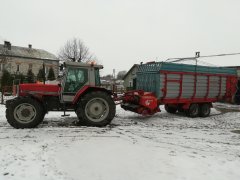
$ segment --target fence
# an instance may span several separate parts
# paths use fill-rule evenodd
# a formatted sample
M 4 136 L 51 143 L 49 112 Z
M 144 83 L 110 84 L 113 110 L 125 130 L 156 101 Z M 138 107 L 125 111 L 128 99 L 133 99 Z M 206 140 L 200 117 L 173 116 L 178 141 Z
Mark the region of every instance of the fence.
M 111 91 L 114 93 L 120 93 L 121 94 L 125 92 L 125 88 L 121 85 L 106 84 L 102 85 L 101 86 L 101 87 Z

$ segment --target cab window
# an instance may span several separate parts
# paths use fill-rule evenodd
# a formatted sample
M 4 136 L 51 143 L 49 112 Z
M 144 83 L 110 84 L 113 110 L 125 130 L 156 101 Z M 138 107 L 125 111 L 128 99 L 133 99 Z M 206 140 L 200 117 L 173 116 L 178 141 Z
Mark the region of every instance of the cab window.
M 80 89 L 81 89 L 83 85 L 85 85 L 88 80 L 88 70 L 86 69 L 81 68 L 77 68 L 69 67 L 67 73 L 66 81 L 65 83 L 64 92 L 68 92 L 75 93 Z
M 96 86 L 100 86 L 101 85 L 100 80 L 99 68 L 98 70 L 96 67 L 95 72 L 95 84 Z

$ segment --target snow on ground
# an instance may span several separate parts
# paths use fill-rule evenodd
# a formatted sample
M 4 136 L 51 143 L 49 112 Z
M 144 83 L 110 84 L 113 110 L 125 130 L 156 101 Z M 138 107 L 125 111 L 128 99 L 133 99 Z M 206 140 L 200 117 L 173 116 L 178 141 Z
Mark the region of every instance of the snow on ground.
M 52 112 L 47 115 L 43 124 L 35 129 L 14 129 L 6 123 L 5 112 L 5 107 L 0 104 L 0 180 L 64 180 L 76 180 L 80 179 L 89 180 L 146 180 L 160 180 L 158 179 L 171 180 L 194 180 L 212 179 L 223 180 L 240 180 L 240 134 L 235 133 L 240 127 L 240 112 L 221 113 L 213 109 L 211 116 L 203 119 L 198 118 L 194 119 L 188 118 L 181 114 L 172 115 L 164 111 L 151 117 L 142 117 L 136 114 L 117 108 L 117 115 L 112 124 L 104 128 L 86 127 L 77 126 L 74 122 L 78 120 L 76 116 L 73 112 L 70 117 L 62 118 L 60 112 Z

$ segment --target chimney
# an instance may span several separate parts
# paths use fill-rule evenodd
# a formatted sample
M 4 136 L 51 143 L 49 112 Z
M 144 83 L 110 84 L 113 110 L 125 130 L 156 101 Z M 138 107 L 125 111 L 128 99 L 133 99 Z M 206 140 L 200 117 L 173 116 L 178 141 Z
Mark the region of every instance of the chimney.
M 9 50 L 11 50 L 11 43 L 8 41 L 4 41 L 4 47 L 8 49 Z
M 32 49 L 32 44 L 30 44 L 28 45 L 29 49 Z

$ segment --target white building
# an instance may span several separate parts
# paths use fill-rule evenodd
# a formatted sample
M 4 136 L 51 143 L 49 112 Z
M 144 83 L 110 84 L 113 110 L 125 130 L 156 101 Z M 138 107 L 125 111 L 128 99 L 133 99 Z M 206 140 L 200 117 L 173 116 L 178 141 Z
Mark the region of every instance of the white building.
M 26 75 L 30 68 L 36 77 L 40 69 L 43 68 L 43 62 L 45 65 L 45 67 L 46 77 L 51 66 L 54 70 L 54 72 L 56 77 L 58 76 L 59 66 L 59 61 L 56 56 L 44 50 L 32 48 L 32 45 L 28 45 L 28 47 L 26 47 L 12 46 L 10 42 L 5 41 L 4 44 L 0 44 L 0 80 L 4 69 L 8 70 L 11 74 L 21 74 Z

